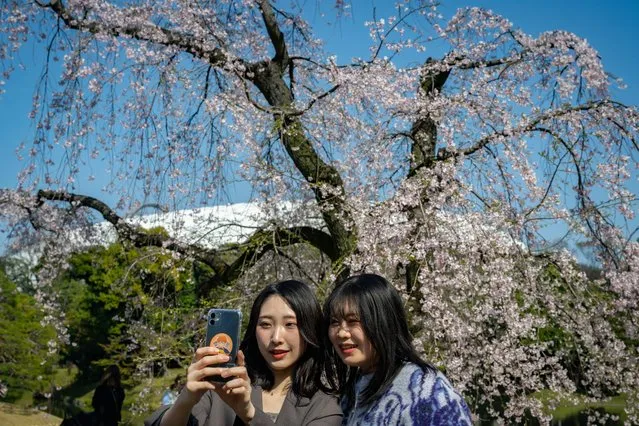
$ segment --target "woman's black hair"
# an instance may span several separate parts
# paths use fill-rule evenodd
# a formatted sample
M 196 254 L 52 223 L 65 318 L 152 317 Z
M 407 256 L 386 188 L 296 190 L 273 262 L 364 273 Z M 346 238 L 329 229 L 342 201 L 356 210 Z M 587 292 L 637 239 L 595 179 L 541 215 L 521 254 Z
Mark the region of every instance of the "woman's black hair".
M 324 306 L 324 334 L 325 338 L 327 382 L 331 389 L 346 397 L 347 406 L 353 406 L 355 394 L 354 386 L 359 373 L 358 368 L 349 367 L 342 362 L 328 339 L 329 326 L 333 320 L 342 321 L 348 312 L 357 315 L 364 333 L 371 343 L 375 354 L 374 371 L 372 378 L 361 394 L 361 403 L 367 405 L 382 395 L 387 390 L 405 362 L 411 362 L 426 370 L 435 371 L 434 367 L 420 358 L 413 346 L 401 297 L 395 288 L 383 277 L 373 274 L 362 274 L 350 277 L 338 284 L 327 299 Z
M 251 382 L 269 391 L 274 385 L 274 376 L 259 350 L 256 335 L 256 329 L 262 305 L 270 297 L 276 295 L 282 297 L 295 313 L 299 332 L 305 343 L 305 349 L 293 369 L 292 378 L 292 391 L 298 397 L 311 398 L 318 390 L 324 388 L 321 382 L 323 359 L 323 352 L 320 347 L 322 327 L 322 317 L 321 308 L 313 292 L 308 285 L 299 281 L 289 280 L 269 285 L 261 291 L 253 303 L 246 332 L 240 346 L 245 356 L 247 369 Z
M 116 387 L 116 388 L 121 387 L 121 376 L 120 371 L 117 365 L 110 365 L 104 372 L 100 381 L 100 384 L 109 386 Z

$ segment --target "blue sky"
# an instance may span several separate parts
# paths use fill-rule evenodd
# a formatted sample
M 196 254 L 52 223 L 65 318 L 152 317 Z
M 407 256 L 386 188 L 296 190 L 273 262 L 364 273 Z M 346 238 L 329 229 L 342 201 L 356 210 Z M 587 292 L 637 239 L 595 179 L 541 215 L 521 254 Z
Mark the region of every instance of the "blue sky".
M 639 105 L 639 48 L 635 45 L 639 38 L 639 1 L 631 0 L 612 1 L 605 4 L 601 1 L 585 0 L 459 1 L 444 1 L 440 9 L 446 18 L 452 16 L 458 7 L 477 6 L 488 8 L 507 17 L 517 26 L 533 36 L 548 30 L 561 29 L 573 32 L 587 39 L 599 52 L 608 71 L 624 80 L 628 87 L 626 90 L 612 92 L 617 99 L 628 104 Z M 0 156 L 2 163 L 0 170 L 0 187 L 7 188 L 15 187 L 17 181 L 16 176 L 22 166 L 15 154 L 15 148 L 21 141 L 28 142 L 33 133 L 33 128 L 27 116 L 30 109 L 32 95 L 39 75 L 42 52 L 23 49 L 21 56 L 27 70 L 16 70 L 4 87 L 6 92 L 0 99 L 0 127 L 3 131 L 0 146 Z M 392 2 L 385 0 L 351 0 L 351 17 L 345 17 L 331 27 L 322 27 L 328 18 L 321 18 L 318 1 L 308 1 L 308 18 L 318 29 L 317 33 L 325 38 L 327 51 L 335 53 L 342 63 L 354 56 L 366 56 L 369 43 L 368 30 L 363 26 L 364 21 L 373 19 L 372 6 L 376 8 L 377 18 L 390 15 Z M 77 192 L 98 195 L 99 181 L 93 184 L 80 183 Z M 332 1 L 324 0 L 322 10 L 329 13 Z M 246 194 L 237 194 L 237 200 L 245 200 Z M 429 55 L 438 56 L 437 52 L 426 52 L 424 58 Z

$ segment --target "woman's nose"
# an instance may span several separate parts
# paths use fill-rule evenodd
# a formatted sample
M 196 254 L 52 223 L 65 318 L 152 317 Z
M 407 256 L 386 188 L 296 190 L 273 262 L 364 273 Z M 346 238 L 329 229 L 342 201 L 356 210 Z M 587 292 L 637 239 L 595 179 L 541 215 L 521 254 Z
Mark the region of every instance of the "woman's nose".
M 337 336 L 341 338 L 345 338 L 350 336 L 350 332 L 348 328 L 343 326 L 341 323 L 337 331 Z
M 274 327 L 273 332 L 271 336 L 271 341 L 274 343 L 281 343 L 283 340 L 282 336 L 283 334 L 279 327 Z

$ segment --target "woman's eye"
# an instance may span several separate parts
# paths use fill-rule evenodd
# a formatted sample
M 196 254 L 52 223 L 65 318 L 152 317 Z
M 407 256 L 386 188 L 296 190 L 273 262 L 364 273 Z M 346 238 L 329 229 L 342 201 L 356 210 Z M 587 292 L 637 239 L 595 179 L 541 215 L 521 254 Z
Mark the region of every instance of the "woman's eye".
M 257 324 L 259 325 L 258 326 L 262 328 L 268 328 L 272 325 L 270 323 L 262 322 Z
M 291 328 L 297 327 L 297 324 L 293 322 L 288 322 L 290 323 L 286 323 L 286 327 Z

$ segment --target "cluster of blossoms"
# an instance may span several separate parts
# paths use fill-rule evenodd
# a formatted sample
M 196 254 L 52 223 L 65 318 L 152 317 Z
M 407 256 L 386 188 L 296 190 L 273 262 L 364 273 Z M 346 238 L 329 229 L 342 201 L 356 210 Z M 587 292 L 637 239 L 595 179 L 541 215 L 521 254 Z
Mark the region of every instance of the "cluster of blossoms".
M 446 202 L 458 207 L 464 205 L 465 188 L 448 183 L 446 196 L 427 206 L 418 204 L 419 198 L 402 193 L 414 194 L 426 185 L 420 184 L 401 188 L 396 199 L 389 200 L 384 206 L 373 206 L 358 216 L 360 234 L 358 252 L 352 259 L 352 267 L 394 276 L 398 290 L 404 294 L 415 333 L 415 342 L 426 358 L 442 368 L 472 401 L 477 415 L 488 418 L 503 416 L 512 420 L 523 419 L 530 415 L 544 421 L 550 421 L 553 408 L 578 394 L 590 401 L 598 401 L 612 394 L 625 393 L 632 395 L 639 385 L 635 371 L 639 361 L 636 345 L 638 318 L 636 313 L 638 273 L 636 268 L 637 254 L 627 253 L 628 264 L 624 272 L 615 272 L 605 280 L 592 281 L 580 270 L 576 258 L 566 251 L 534 255 L 517 236 L 521 233 L 517 225 L 498 212 L 491 214 L 471 212 L 452 214 L 445 213 Z M 398 264 L 408 267 L 410 261 L 419 267 L 418 281 L 411 286 L 396 268 Z M 454 167 L 418 178 L 433 182 L 445 181 L 455 176 Z M 553 396 L 542 404 L 538 394 L 551 390 Z M 637 415 L 629 405 L 628 420 Z M 636 244 L 630 244 L 629 252 L 636 249 Z

